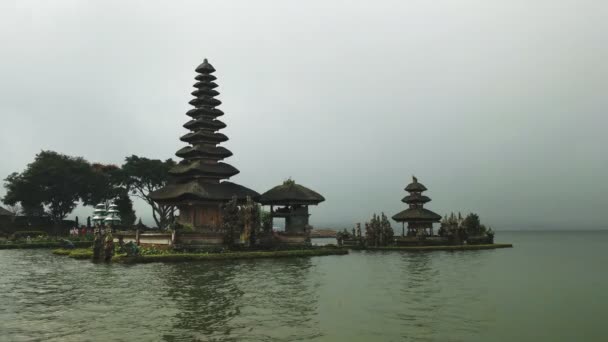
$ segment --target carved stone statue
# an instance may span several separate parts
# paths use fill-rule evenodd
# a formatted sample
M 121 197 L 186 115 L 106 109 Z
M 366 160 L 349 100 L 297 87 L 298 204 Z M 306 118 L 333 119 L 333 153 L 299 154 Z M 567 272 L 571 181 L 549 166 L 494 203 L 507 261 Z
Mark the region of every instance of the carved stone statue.
M 102 247 L 103 243 L 100 229 L 97 226 L 94 231 L 93 255 L 93 260 L 99 260 L 101 256 Z
M 114 244 L 113 237 L 110 231 L 108 230 L 104 240 L 104 260 L 107 262 L 111 261 L 112 258 L 114 254 Z

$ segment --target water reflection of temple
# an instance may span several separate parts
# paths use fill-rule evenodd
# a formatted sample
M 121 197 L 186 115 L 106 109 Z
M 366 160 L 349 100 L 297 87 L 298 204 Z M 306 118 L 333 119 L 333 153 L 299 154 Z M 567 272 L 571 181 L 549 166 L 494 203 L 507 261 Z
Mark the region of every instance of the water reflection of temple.
M 206 340 L 223 341 L 246 340 L 273 340 L 291 336 L 295 339 L 305 340 L 319 333 L 319 325 L 317 309 L 319 300 L 317 291 L 318 280 L 312 271 L 314 264 L 310 258 L 217 262 L 198 264 L 173 264 L 167 267 L 165 279 L 169 296 L 174 303 L 173 329 L 165 334 L 165 340 Z
M 244 294 L 237 285 L 238 270 L 230 263 L 217 262 L 205 264 L 174 264 L 168 267 L 164 276 L 168 290 L 168 295 L 175 303 L 176 312 L 172 331 L 166 335 L 173 336 L 175 340 L 202 340 L 214 335 L 223 335 L 230 330 L 229 322 L 239 315 L 240 307 L 239 300 Z

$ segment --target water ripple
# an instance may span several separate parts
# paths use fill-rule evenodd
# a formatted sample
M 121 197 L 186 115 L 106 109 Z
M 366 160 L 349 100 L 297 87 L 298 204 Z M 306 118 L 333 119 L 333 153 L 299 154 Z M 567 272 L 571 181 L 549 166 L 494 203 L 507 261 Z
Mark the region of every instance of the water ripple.
M 592 317 L 603 317 L 608 299 L 596 290 L 608 287 L 608 277 L 601 271 L 608 260 L 608 253 L 599 252 L 608 240 L 608 234 L 587 242 L 583 249 L 570 246 L 570 255 L 563 256 L 561 238 L 548 239 L 541 254 L 533 244 L 527 249 L 524 239 L 522 249 L 469 252 L 400 253 L 396 252 L 353 252 L 349 255 L 295 259 L 170 264 L 120 265 L 97 264 L 49 255 L 49 251 L 0 250 L 0 341 L 6 341 L 384 341 L 512 341 L 532 341 L 542 331 L 544 340 L 563 341 L 576 340 L 575 331 L 585 331 L 585 341 L 601 341 L 604 326 Z M 539 331 L 538 323 L 547 328 Z

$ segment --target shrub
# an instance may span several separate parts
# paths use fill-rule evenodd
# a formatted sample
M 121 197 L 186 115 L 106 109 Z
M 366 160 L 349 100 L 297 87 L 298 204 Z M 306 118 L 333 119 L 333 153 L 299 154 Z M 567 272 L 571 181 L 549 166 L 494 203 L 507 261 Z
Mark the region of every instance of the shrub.
M 16 240 L 17 239 L 26 238 L 29 236 L 30 238 L 41 237 L 47 237 L 48 235 L 46 232 L 42 231 L 19 231 L 12 234 L 11 238 Z

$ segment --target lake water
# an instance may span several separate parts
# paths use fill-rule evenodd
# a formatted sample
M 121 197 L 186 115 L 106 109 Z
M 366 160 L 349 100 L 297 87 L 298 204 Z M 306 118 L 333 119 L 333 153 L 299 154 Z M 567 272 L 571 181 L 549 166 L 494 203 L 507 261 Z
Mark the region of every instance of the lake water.
M 51 255 L 49 250 L 0 250 L 0 341 L 7 341 L 303 341 L 608 341 L 608 232 L 497 232 L 497 242 L 512 242 L 515 248 L 480 251 L 438 252 L 353 252 L 349 255 L 307 258 L 175 264 L 114 265 L 96 264 Z

